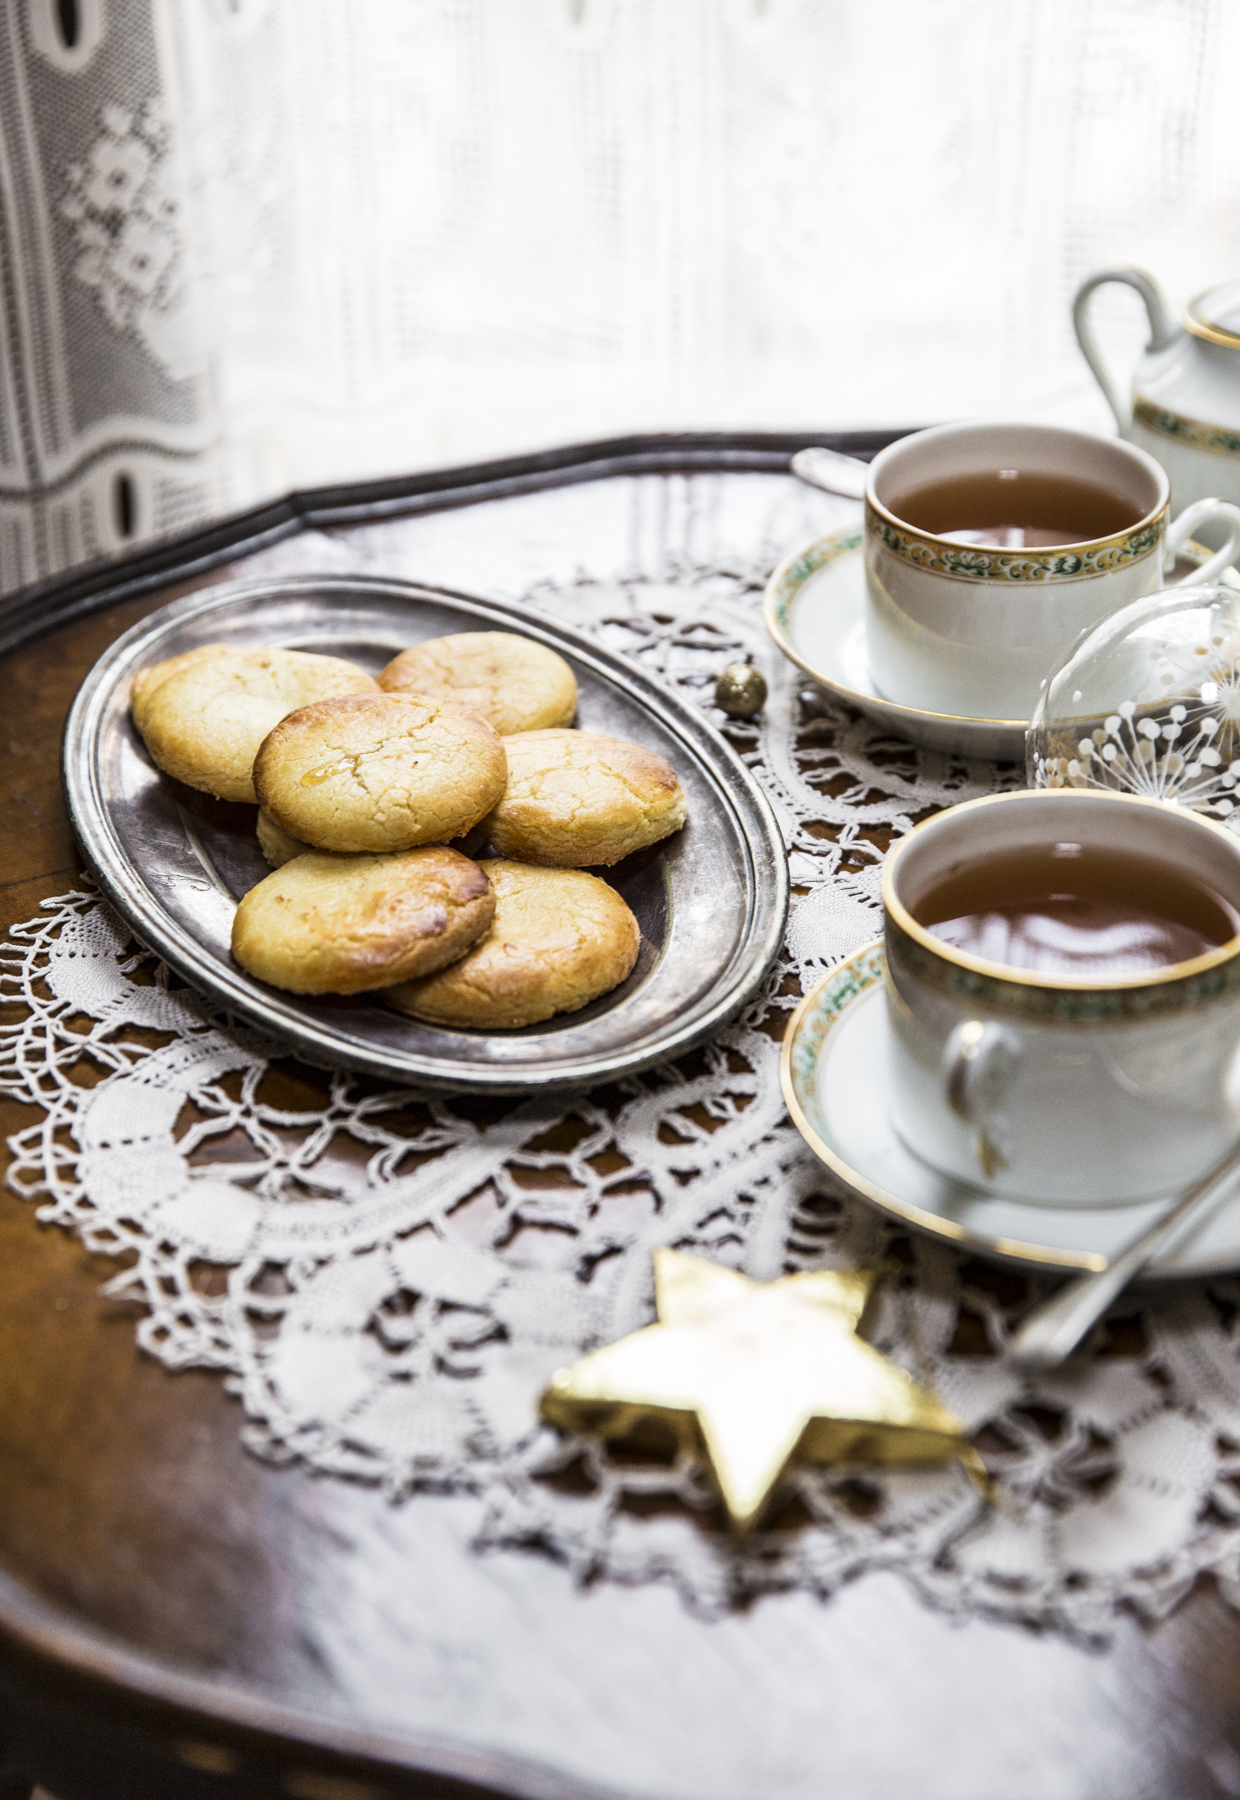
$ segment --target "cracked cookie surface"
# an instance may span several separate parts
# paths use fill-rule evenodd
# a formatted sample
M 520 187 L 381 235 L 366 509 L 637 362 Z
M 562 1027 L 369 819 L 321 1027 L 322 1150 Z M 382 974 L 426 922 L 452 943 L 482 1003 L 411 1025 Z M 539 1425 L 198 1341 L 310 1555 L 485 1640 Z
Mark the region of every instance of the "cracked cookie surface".
M 232 955 L 244 970 L 273 986 L 301 994 L 358 994 L 430 974 L 462 956 L 488 928 L 495 913 L 496 898 L 481 866 L 447 847 L 432 846 L 394 855 L 332 855 L 312 851 L 294 858 L 265 878 L 240 901 L 232 928 Z
M 484 859 L 479 865 L 489 879 L 497 902 L 491 928 L 463 958 L 438 973 L 391 989 L 383 998 L 396 1010 L 428 1023 L 485 1029 L 510 1029 L 543 1021 L 558 1013 L 576 1011 L 617 986 L 631 972 L 640 948 L 640 929 L 624 899 L 602 880 L 582 870 L 529 865 L 507 859 Z
M 687 816 L 687 802 L 675 771 L 660 754 L 605 735 L 568 730 L 548 730 L 519 734 L 505 740 L 508 757 L 508 779 L 504 795 L 485 825 L 491 845 L 501 856 L 557 867 L 609 866 L 682 828 Z
M 462 837 L 489 812 L 505 789 L 507 765 L 504 744 L 487 721 L 453 703 L 376 693 L 315 703 L 285 717 L 264 741 L 253 766 L 255 786 L 262 808 L 282 831 L 319 849 L 353 853 L 395 851 Z
M 229 801 L 255 803 L 252 766 L 260 746 L 274 726 L 291 711 L 332 696 L 378 694 L 377 684 L 360 668 L 344 659 L 303 652 L 217 644 L 202 646 L 139 672 L 131 681 L 130 702 L 134 722 L 154 762 L 163 771 L 190 786 Z
M 500 735 L 571 724 L 577 708 L 577 683 L 571 667 L 557 652 L 518 634 L 497 631 L 458 633 L 426 641 L 398 654 L 380 673 L 378 681 L 382 690 L 456 702 L 486 719 Z

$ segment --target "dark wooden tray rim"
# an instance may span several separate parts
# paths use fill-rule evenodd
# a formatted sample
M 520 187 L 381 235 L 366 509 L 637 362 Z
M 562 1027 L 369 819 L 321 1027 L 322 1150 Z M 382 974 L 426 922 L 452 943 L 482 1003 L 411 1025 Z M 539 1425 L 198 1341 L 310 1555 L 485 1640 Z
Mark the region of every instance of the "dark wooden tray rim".
M 870 431 L 759 433 L 716 432 L 636 435 L 565 446 L 520 456 L 357 483 L 291 491 L 283 497 L 161 538 L 126 554 L 99 560 L 26 588 L 0 602 L 0 654 L 79 616 L 189 578 L 238 555 L 248 554 L 306 531 L 439 510 L 581 482 L 634 475 L 709 472 L 786 473 L 793 453 L 817 444 L 866 460 L 913 427 Z

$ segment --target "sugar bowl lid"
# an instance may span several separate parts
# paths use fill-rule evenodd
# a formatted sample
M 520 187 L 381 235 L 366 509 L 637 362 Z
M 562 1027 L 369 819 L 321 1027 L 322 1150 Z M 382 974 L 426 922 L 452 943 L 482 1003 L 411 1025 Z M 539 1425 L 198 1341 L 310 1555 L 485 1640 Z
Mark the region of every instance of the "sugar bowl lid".
M 1026 775 L 1030 787 L 1099 788 L 1159 798 L 1210 815 L 1240 831 L 1240 589 L 1229 586 L 1178 586 L 1140 598 L 1080 636 L 1045 681 L 1027 734 Z
M 1240 280 L 1233 279 L 1206 291 L 1189 302 L 1184 313 L 1184 323 L 1188 331 L 1199 338 L 1231 348 L 1240 348 Z

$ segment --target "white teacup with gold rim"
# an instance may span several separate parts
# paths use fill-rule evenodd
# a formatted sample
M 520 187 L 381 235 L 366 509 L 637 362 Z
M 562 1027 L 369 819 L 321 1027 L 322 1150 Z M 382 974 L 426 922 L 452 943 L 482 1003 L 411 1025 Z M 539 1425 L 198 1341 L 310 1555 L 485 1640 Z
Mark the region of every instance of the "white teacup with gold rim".
M 891 1119 L 905 1144 L 933 1168 L 994 1194 L 1058 1204 L 1122 1204 L 1169 1194 L 1205 1174 L 1240 1135 L 1240 837 L 1211 821 L 1157 800 L 1093 791 L 1027 790 L 964 803 L 928 819 L 894 847 L 885 864 L 883 890 L 891 1051 Z
M 1202 500 L 1169 525 L 1169 481 L 1149 454 L 1129 444 L 1052 426 L 1025 424 L 966 424 L 931 427 L 890 444 L 870 465 L 865 502 L 866 628 L 870 674 L 879 693 L 889 701 L 943 715 L 987 719 L 1029 718 L 1046 672 L 1075 637 L 1130 601 L 1163 586 L 1164 558 L 1210 519 L 1226 522 L 1228 542 L 1192 580 L 1215 581 L 1240 550 L 1240 508 L 1228 501 Z

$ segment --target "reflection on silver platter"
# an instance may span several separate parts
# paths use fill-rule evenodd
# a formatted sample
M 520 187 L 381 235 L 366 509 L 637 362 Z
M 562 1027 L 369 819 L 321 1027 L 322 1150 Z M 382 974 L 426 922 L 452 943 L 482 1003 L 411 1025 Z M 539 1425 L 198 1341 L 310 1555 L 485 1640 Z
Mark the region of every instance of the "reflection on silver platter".
M 835 967 L 801 1002 L 784 1037 L 781 1068 L 784 1096 L 796 1126 L 812 1150 L 857 1194 L 910 1227 L 963 1249 L 1023 1266 L 1059 1271 L 1102 1268 L 1166 1210 L 1171 1195 L 1140 1204 L 1089 1207 L 993 1196 L 935 1171 L 908 1148 L 895 1133 L 888 1115 L 889 1072 L 884 960 L 881 942 L 874 942 Z M 1240 1208 L 1234 1204 L 1240 1179 L 1221 1183 L 1217 1202 L 1164 1249 L 1145 1277 L 1198 1276 L 1240 1268 Z
M 884 699 L 876 690 L 869 669 L 865 629 L 865 577 L 862 530 L 856 526 L 825 535 L 785 558 L 773 575 L 766 589 L 765 622 L 779 649 L 820 684 L 899 737 L 934 750 L 978 759 L 1024 761 L 1027 721 L 965 717 L 927 712 Z M 1214 552 L 1191 540 L 1180 548 L 1176 571 L 1182 575 L 1203 564 Z M 1235 570 L 1227 570 L 1221 579 L 1229 585 L 1240 585 Z
M 721 736 L 680 696 L 574 630 L 496 602 L 386 579 L 335 575 L 212 587 L 161 609 L 111 646 L 84 681 L 66 725 L 63 772 L 68 813 L 96 880 L 135 934 L 190 984 L 317 1065 L 352 1067 L 381 1077 L 456 1090 L 515 1092 L 612 1080 L 683 1053 L 708 1037 L 757 994 L 779 948 L 788 907 L 787 858 L 777 822 L 759 786 Z M 128 687 L 134 671 L 205 642 L 270 645 L 349 657 L 374 674 L 400 649 L 427 638 L 477 628 L 517 631 L 564 654 L 578 676 L 579 726 L 636 741 L 665 755 L 676 767 L 689 801 L 689 823 L 681 833 L 601 874 L 626 898 L 641 926 L 642 946 L 635 970 L 621 987 L 581 1011 L 521 1030 L 491 1034 L 424 1025 L 388 1012 L 374 996 L 307 998 L 266 987 L 233 964 L 228 944 L 236 900 L 268 872 L 255 836 L 256 809 L 217 802 L 156 772 L 128 717 Z

